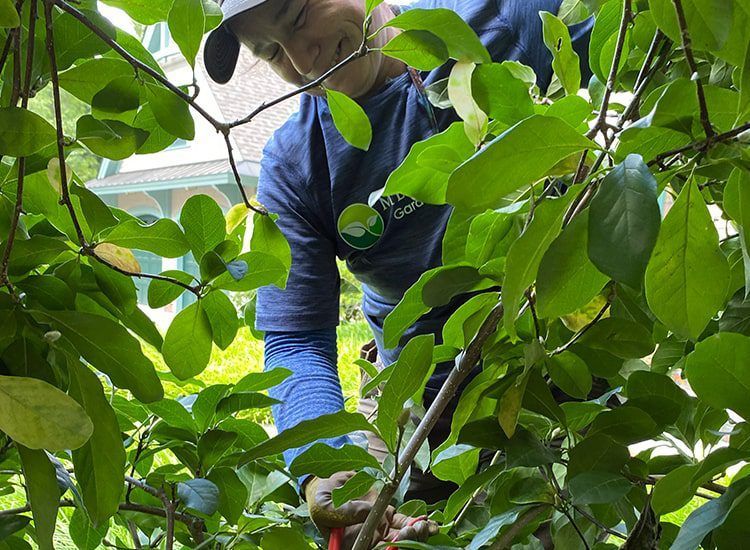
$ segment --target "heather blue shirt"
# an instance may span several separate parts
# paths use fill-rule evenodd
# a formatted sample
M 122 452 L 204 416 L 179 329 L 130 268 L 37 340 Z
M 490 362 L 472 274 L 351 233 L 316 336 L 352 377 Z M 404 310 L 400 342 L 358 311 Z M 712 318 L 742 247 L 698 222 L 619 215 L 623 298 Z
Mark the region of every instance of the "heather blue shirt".
M 271 212 L 279 214 L 278 224 L 291 245 L 293 262 L 285 291 L 269 286 L 259 290 L 256 327 L 266 332 L 266 369 L 281 365 L 296 371 L 294 376 L 274 392 L 287 403 L 273 410 L 280 430 L 304 420 L 342 407 L 330 380 L 310 381 L 312 363 L 335 373 L 335 345 L 330 336 L 338 323 L 340 281 L 335 258 L 341 258 L 363 286 L 363 312 L 373 331 L 380 356 L 386 365 L 394 361 L 402 348 L 384 349 L 382 337 L 383 320 L 422 273 L 441 264 L 441 242 L 452 207 L 420 204 L 407 197 L 383 197 L 372 210 L 367 207 L 369 194 L 383 187 L 389 174 L 403 161 L 413 144 L 435 133 L 424 106 L 408 72 L 390 81 L 362 105 L 372 124 L 373 140 L 367 153 L 347 144 L 334 126 L 325 98 L 303 94 L 299 109 L 274 135 L 264 150 L 258 187 L 258 198 Z M 556 13 L 562 0 L 420 0 L 411 7 L 435 8 L 442 7 L 454 10 L 476 31 L 494 61 L 516 60 L 534 68 L 540 87 L 545 90 L 552 76 L 551 57 L 543 42 L 539 10 Z M 441 326 L 456 307 L 455 303 L 428 313 L 407 331 L 402 343 L 414 335 L 434 332 L 439 342 Z M 588 35 L 593 21 L 571 27 L 571 36 L 584 68 L 588 66 Z M 434 71 L 420 73 L 425 86 L 447 77 L 453 64 L 449 62 Z M 425 393 L 426 398 L 440 387 L 451 365 L 437 367 Z M 458 119 L 452 109 L 435 110 L 439 132 Z M 298 339 L 293 334 L 321 330 L 311 338 Z M 329 366 L 323 367 L 322 357 L 334 353 Z M 316 349 L 325 344 L 326 352 Z

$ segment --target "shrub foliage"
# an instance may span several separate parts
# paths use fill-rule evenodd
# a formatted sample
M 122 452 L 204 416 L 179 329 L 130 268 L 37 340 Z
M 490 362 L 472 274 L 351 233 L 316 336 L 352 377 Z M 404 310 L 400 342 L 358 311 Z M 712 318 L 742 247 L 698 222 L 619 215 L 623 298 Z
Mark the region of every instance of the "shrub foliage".
M 0 0 L 0 495 L 23 494 L 26 505 L 0 511 L 0 548 L 52 547 L 61 507 L 74 509 L 67 529 L 76 546 L 229 548 L 302 548 L 323 544 L 294 488 L 294 476 L 359 470 L 333 498 L 340 504 L 376 487 L 381 495 L 364 528 L 370 530 L 392 498 L 409 514 L 429 513 L 442 530 L 426 544 L 404 543 L 406 548 L 540 547 L 528 536 L 546 523 L 556 548 L 739 548 L 748 537 L 750 469 L 725 471 L 750 457 L 750 156 L 747 148 L 750 112 L 750 8 L 745 0 L 565 0 L 558 14 L 540 13 L 555 73 L 552 85 L 542 94 L 530 69 L 516 62 L 494 63 L 472 30 L 448 10 L 408 10 L 388 24 L 404 31 L 382 51 L 424 71 L 451 62 L 450 77 L 427 90 L 436 108 L 454 108 L 462 120 L 415 146 L 381 191 L 454 207 L 444 240 L 443 265 L 421 277 L 385 321 L 385 341 L 392 346 L 418 317 L 458 294 L 474 293 L 443 327 L 440 344 L 430 335 L 408 341 L 395 367 L 384 371 L 377 418 L 342 412 L 304 423 L 272 438 L 243 412 L 275 403 L 263 392 L 291 374 L 283 369 L 249 375 L 235 384 L 210 385 L 177 400 L 165 399 L 162 385 L 189 382 L 207 366 L 213 344 L 225 349 L 254 314 L 252 301 L 239 314 L 225 292 L 247 292 L 269 284 L 284 286 L 291 260 L 289 248 L 268 212 L 248 199 L 225 214 L 207 195 L 191 196 L 177 219 L 147 224 L 102 202 L 65 163 L 67 155 L 82 149 L 113 160 L 164 149 L 176 139 L 194 138 L 193 110 L 225 136 L 231 160 L 231 129 L 250 122 L 265 106 L 232 123 L 218 122 L 200 107 L 199 89 L 173 86 L 138 40 L 101 17 L 94 0 Z M 173 38 L 192 66 L 203 35 L 220 22 L 219 9 L 209 0 L 104 0 L 144 25 L 167 20 Z M 355 447 L 312 446 L 286 470 L 279 453 L 315 440 L 360 430 L 380 433 L 393 455 L 382 467 Z M 482 365 L 460 400 L 448 440 L 435 450 L 424 446 L 426 431 L 398 420 L 409 407 L 427 429 L 472 367 Z M 460 485 L 446 503 L 401 502 L 412 462 Z M 356 102 L 335 91 L 328 92 L 333 118 L 352 146 L 369 147 L 370 123 Z M 160 308 L 188 292 L 199 298 L 175 317 L 164 336 L 137 306 L 134 279 L 147 278 L 149 305 Z M 174 259 L 191 251 L 201 264 L 199 278 L 180 271 L 142 274 L 132 248 Z M 595 16 L 588 57 L 594 77 L 584 83 L 566 25 Z M 422 386 L 435 363 L 456 363 L 438 398 L 426 411 L 421 403 Z M 63 133 L 60 89 L 91 106 L 70 135 Z M 56 117 L 50 122 L 28 110 L 29 99 L 46 87 L 53 92 Z M 702 504 L 679 526 L 663 518 L 698 496 Z M 159 349 L 170 372 L 157 371 L 141 349 L 141 340 Z M 254 218 L 250 250 L 241 247 L 249 215 Z M 365 42 L 342 65 L 371 52 Z M 492 462 L 479 464 L 480 449 L 495 451 Z

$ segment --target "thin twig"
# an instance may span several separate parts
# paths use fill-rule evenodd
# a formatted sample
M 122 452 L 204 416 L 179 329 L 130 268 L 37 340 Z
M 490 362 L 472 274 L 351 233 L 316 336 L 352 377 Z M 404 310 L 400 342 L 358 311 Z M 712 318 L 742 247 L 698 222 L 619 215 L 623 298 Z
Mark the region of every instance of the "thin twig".
M 436 397 L 405 447 L 400 457 L 397 457 L 398 467 L 391 475 L 391 481 L 383 487 L 358 534 L 353 550 L 368 550 L 379 523 L 399 485 L 403 476 L 412 463 L 419 449 L 435 425 L 440 416 L 463 382 L 480 359 L 483 345 L 496 330 L 504 314 L 503 303 L 499 302 L 484 321 L 468 347 L 456 358 L 456 364 L 441 387 Z M 397 469 L 399 475 L 394 475 Z
M 623 540 L 627 540 L 628 536 L 616 530 L 610 528 L 606 526 L 600 522 L 593 516 L 581 508 L 574 504 L 570 503 L 570 505 L 574 508 L 576 512 L 595 525 L 601 529 L 605 532 L 611 535 L 619 538 Z
M 477 499 L 484 489 L 484 487 L 480 486 L 473 492 L 470 498 L 463 507 L 459 513 L 454 520 L 453 523 L 454 528 L 460 525 L 471 506 L 474 502 Z M 502 451 L 496 451 L 493 456 L 489 464 L 488 468 L 495 465 L 502 455 Z
M 625 0 L 623 6 L 623 11 L 619 28 L 616 46 L 611 66 L 601 104 L 596 122 L 586 135 L 592 139 L 599 131 L 604 129 L 611 95 L 616 87 L 616 80 L 625 40 L 628 24 L 630 23 L 632 15 L 632 0 Z
M 574 335 L 568 342 L 549 353 L 549 356 L 553 356 L 562 353 L 568 349 L 573 345 L 589 330 L 599 321 L 610 307 L 611 305 L 611 300 L 608 300 L 607 302 L 590 322 L 577 332 Z
M 700 113 L 700 118 L 706 137 L 707 146 L 715 134 L 711 125 L 706 100 L 702 82 L 698 74 L 698 70 L 692 50 L 691 40 L 681 0 L 673 0 L 677 17 L 678 23 L 681 33 L 682 44 L 688 65 L 692 75 L 692 79 L 696 82 L 697 91 Z
M 0 268 L 0 280 L 8 289 L 12 297 L 17 298 L 13 286 L 8 277 L 9 261 L 23 208 L 24 183 L 26 163 L 25 157 L 17 158 L 18 171 L 16 197 L 15 206 Z M 30 95 L 34 50 L 37 13 L 37 4 L 34 0 L 31 4 L 29 11 L 29 19 L 27 43 L 27 52 L 23 90 L 21 96 L 21 108 L 27 109 Z M 14 52 L 15 57 L 21 52 Z M 20 26 L 18 32 L 20 36 Z
M 692 150 L 704 150 L 711 145 L 731 140 L 735 138 L 744 132 L 750 130 L 750 122 L 745 123 L 721 134 L 717 134 L 712 137 L 697 141 L 681 147 L 661 153 L 652 160 L 648 162 L 648 166 L 660 165 L 664 160 L 684 152 Z
M 314 80 L 271 101 L 262 103 L 247 115 L 243 118 L 227 124 L 228 128 L 233 128 L 243 125 L 250 121 L 262 112 L 280 103 L 307 91 L 320 86 L 326 79 L 339 70 L 353 61 L 369 54 L 371 50 L 366 46 L 366 33 L 360 47 L 339 63 Z

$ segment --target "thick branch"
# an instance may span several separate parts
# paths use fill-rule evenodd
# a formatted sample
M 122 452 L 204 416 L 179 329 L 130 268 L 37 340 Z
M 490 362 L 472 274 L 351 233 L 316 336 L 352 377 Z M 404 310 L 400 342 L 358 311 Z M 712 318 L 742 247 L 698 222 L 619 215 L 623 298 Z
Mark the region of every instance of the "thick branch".
M 378 525 L 401 481 L 414 459 L 418 451 L 449 402 L 457 392 L 460 385 L 480 359 L 482 348 L 487 339 L 494 333 L 503 317 L 504 311 L 502 303 L 498 303 L 485 320 L 474 338 L 466 349 L 456 360 L 456 365 L 451 371 L 432 404 L 421 421 L 398 459 L 398 464 L 391 476 L 391 481 L 384 486 L 368 515 L 356 539 L 353 550 L 368 550 Z
M 710 122 L 708 110 L 704 90 L 701 80 L 698 75 L 698 69 L 693 55 L 690 36 L 682 4 L 681 0 L 673 0 L 681 33 L 682 45 L 692 76 L 696 83 L 698 100 L 700 111 L 700 119 L 708 142 L 715 134 Z

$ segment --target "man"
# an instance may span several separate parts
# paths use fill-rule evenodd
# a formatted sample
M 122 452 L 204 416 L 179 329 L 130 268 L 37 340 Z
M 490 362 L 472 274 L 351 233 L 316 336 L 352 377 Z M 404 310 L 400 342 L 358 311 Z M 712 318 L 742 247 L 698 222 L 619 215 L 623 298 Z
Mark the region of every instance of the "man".
M 270 140 L 264 151 L 258 187 L 258 200 L 279 217 L 277 223 L 290 243 L 293 261 L 286 289 L 266 288 L 259 290 L 256 327 L 265 332 L 265 368 L 281 366 L 292 370 L 294 374 L 271 394 L 282 402 L 272 410 L 279 431 L 305 420 L 343 409 L 343 400 L 336 365 L 336 335 L 340 281 L 335 257 L 342 258 L 364 287 L 363 312 L 372 329 L 380 362 L 387 366 L 397 358 L 401 348 L 385 349 L 382 337 L 383 320 L 422 273 L 440 264 L 442 238 L 451 208 L 425 205 L 406 197 L 382 199 L 372 207 L 367 205 L 369 194 L 383 186 L 389 174 L 403 161 L 412 144 L 443 130 L 458 119 L 453 109 L 433 111 L 426 99 L 423 87 L 449 76 L 450 62 L 431 72 L 418 73 L 396 60 L 374 52 L 347 65 L 326 80 L 325 86 L 345 93 L 359 101 L 373 125 L 373 140 L 367 153 L 349 146 L 335 128 L 322 90 L 316 89 L 302 96 L 299 110 Z M 230 81 L 241 43 L 266 62 L 286 81 L 300 86 L 316 79 L 361 45 L 365 0 L 225 0 L 222 6 L 226 21 L 208 37 L 205 52 L 206 68 L 213 79 L 223 83 Z M 556 13 L 562 0 L 418 0 L 412 7 L 453 9 L 475 29 L 494 61 L 517 60 L 535 69 L 540 87 L 545 90 L 551 78 L 551 57 L 543 43 L 539 10 Z M 301 479 L 316 524 L 323 527 L 362 522 L 370 505 L 367 499 L 334 511 L 330 501 L 331 490 L 348 479 L 346 472 L 327 480 Z M 447 306 L 431 311 L 406 332 L 401 344 L 417 334 L 434 333 L 439 340 L 442 324 L 461 302 L 459 298 Z M 453 488 L 417 471 L 407 496 L 432 502 L 448 496 Z M 590 20 L 570 29 L 583 69 L 588 72 L 587 45 Z M 438 365 L 424 392 L 425 407 L 433 401 L 451 365 Z M 377 29 L 395 16 L 399 8 L 383 3 L 374 10 L 371 29 Z M 432 449 L 449 434 L 451 406 L 429 439 Z M 389 513 L 381 537 L 394 536 L 408 519 Z M 402 538 L 425 538 L 435 527 L 423 521 L 398 536 Z M 380 48 L 399 31 L 388 26 L 368 45 Z M 351 441 L 347 436 L 326 441 L 336 447 Z M 286 451 L 285 459 L 289 464 L 303 450 Z M 356 535 L 357 526 L 346 532 Z

